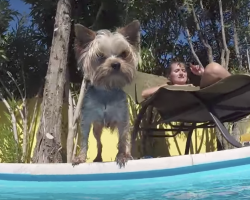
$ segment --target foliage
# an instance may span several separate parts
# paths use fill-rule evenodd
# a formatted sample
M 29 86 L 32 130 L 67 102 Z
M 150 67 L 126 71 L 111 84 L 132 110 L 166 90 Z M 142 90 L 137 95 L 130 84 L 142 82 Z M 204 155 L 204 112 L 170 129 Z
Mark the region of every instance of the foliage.
M 9 31 L 5 36 L 6 40 L 2 47 L 5 51 L 5 54 L 8 59 L 1 63 L 0 69 L 2 72 L 0 75 L 1 80 L 5 83 L 6 87 L 16 96 L 20 99 L 20 95 L 14 82 L 9 80 L 9 77 L 4 74 L 3 72 L 7 71 L 11 73 L 16 81 L 18 86 L 22 88 L 22 92 L 26 97 L 34 96 L 38 91 L 42 85 L 46 72 L 47 66 L 47 62 L 49 53 L 46 46 L 42 45 L 37 38 L 41 35 L 35 30 L 34 26 L 26 26 L 27 20 L 26 16 L 22 16 L 19 18 L 17 18 L 17 23 L 16 28 Z
M 202 33 L 207 39 L 212 48 L 214 60 L 220 62 L 222 43 L 222 38 L 218 2 L 217 0 L 209 1 L 196 0 L 176 1 L 167 0 L 161 1 L 149 1 L 146 3 L 142 0 L 121 1 L 99 0 L 89 1 L 75 1 L 74 10 L 74 23 L 80 23 L 96 30 L 102 28 L 114 29 L 115 27 L 123 25 L 134 19 L 139 19 L 142 25 L 142 67 L 138 70 L 159 75 L 163 75 L 166 67 L 171 59 L 183 60 L 187 62 L 195 60 L 193 56 L 187 41 L 184 24 L 189 29 L 192 39 L 195 51 L 204 66 L 208 63 L 208 59 L 206 49 L 199 36 L 194 19 L 192 15 L 192 7 L 194 9 L 199 21 Z M 239 38 L 240 50 L 242 55 L 244 67 L 247 65 L 246 56 L 246 42 L 244 38 L 249 32 L 248 23 L 249 13 L 247 9 L 249 2 L 246 0 L 235 1 L 236 7 L 233 0 L 228 4 L 226 0 L 222 0 L 225 22 L 227 43 L 230 50 L 230 67 L 237 67 L 237 61 L 234 50 L 232 22 L 232 8 L 235 7 L 238 20 L 237 27 Z M 31 46 L 37 43 L 40 46 L 50 47 L 53 35 L 54 18 L 56 10 L 57 1 L 43 0 L 22 0 L 31 6 L 31 14 L 32 29 L 37 28 L 38 30 L 30 37 L 38 39 Z M 41 85 L 46 72 L 46 64 L 41 65 L 45 67 L 35 67 L 44 69 L 36 73 L 36 75 L 31 75 L 34 79 L 31 78 L 30 82 L 37 80 L 37 84 L 31 85 Z M 39 49 L 38 47 L 37 52 L 42 51 L 47 51 L 47 54 L 43 53 L 41 60 L 48 60 L 49 52 L 49 48 Z M 71 78 L 71 82 L 80 82 L 79 74 Z M 76 72 L 75 64 L 71 59 L 70 69 Z M 23 52 L 28 51 L 29 47 L 28 45 L 26 50 L 19 50 Z M 28 41 L 24 43 L 30 44 Z M 24 62 L 24 66 L 28 65 Z
M 5 163 L 13 163 L 18 162 L 19 157 L 20 158 L 19 154 L 19 150 L 17 153 L 16 148 L 16 143 L 12 133 L 13 132 L 9 125 L 5 125 L 7 124 L 0 126 L 0 137 L 5 139 L 1 139 L 0 142 L 0 162 Z
M 0 20 L 1 18 L 0 23 L 0 35 L 3 35 L 7 30 L 9 26 L 9 22 L 14 19 L 14 17 L 18 15 L 18 12 L 11 9 L 10 8 L 10 4 L 8 0 L 0 0 Z
M 5 50 L 4 50 L 2 46 L 4 46 L 6 44 L 7 40 L 7 35 L 4 35 L 4 37 L 3 35 L 1 39 L 0 37 L 0 62 L 3 62 L 8 60 L 6 56 Z
M 38 109 L 39 102 L 39 98 L 35 98 L 28 100 L 21 94 L 22 97 L 22 101 L 16 100 L 12 93 L 7 89 L 1 80 L 0 82 L 8 95 L 8 97 L 4 97 L 1 89 L 0 92 L 0 96 L 1 102 L 5 107 L 6 111 L 2 110 L 2 112 L 5 116 L 4 123 L 0 123 L 0 136 L 1 140 L 0 145 L 0 161 L 3 162 L 10 159 L 15 159 L 15 162 L 21 162 L 28 163 L 30 162 L 36 129 L 39 122 L 37 120 L 39 112 L 39 107 Z M 17 90 L 21 93 L 21 91 L 17 84 L 17 83 L 8 71 L 5 75 L 10 77 L 12 81 L 16 84 Z M 10 153 L 6 153 L 6 151 L 10 151 Z M 10 158 L 9 154 L 13 154 Z M 30 105 L 32 106 L 30 110 Z M 3 117 L 0 118 L 4 119 Z
M 15 11 L 9 8 L 10 6 L 9 1 L 7 0 L 0 0 L 0 35 L 0 62 L 1 62 L 8 59 L 6 57 L 4 48 L 2 47 L 5 43 L 6 45 L 6 39 L 7 39 L 5 34 L 4 34 L 7 30 L 9 26 L 9 22 L 14 19 L 14 17 L 18 15 L 18 12 Z
M 46 73 L 46 68 L 48 53 L 47 48 L 38 41 L 38 35 L 40 35 L 34 26 L 29 26 L 27 23 L 27 16 L 23 16 L 16 12 L 10 9 L 10 6 L 7 0 L 0 0 L 1 27 L 0 56 L 0 99 L 6 108 L 5 117 L 7 119 L 6 124 L 1 124 L 0 136 L 1 140 L 0 145 L 0 158 L 1 162 L 29 162 L 31 153 L 32 145 L 34 138 L 34 128 L 37 122 L 36 120 L 37 113 L 32 111 L 33 112 L 28 113 L 27 104 L 27 98 L 36 95 L 38 87 L 36 85 L 41 87 L 41 83 Z M 9 24 L 15 15 L 17 22 L 16 28 L 9 29 Z M 27 139 L 23 137 L 27 134 Z M 26 124 L 29 120 L 30 123 Z

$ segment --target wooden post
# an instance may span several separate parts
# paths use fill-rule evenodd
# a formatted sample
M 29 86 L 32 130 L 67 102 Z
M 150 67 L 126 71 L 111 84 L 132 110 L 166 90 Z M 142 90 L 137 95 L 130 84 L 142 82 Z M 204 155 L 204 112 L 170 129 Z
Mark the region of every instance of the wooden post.
M 33 158 L 33 162 L 40 163 L 55 163 L 62 162 L 61 149 L 61 135 L 63 96 L 64 92 L 64 88 L 66 77 L 66 70 L 68 58 L 69 41 L 70 37 L 71 27 L 71 11 L 72 9 L 71 0 L 59 0 L 58 2 L 56 15 L 55 20 L 53 37 L 48 67 L 45 84 L 41 113 L 41 118 L 39 130 L 37 136 L 37 141 L 35 149 Z

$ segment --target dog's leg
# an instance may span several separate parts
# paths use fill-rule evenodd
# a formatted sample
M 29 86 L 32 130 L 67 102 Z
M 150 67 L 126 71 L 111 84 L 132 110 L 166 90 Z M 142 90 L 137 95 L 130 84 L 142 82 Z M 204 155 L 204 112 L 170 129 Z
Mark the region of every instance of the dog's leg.
M 82 119 L 81 122 L 81 133 L 83 137 L 81 142 L 80 145 L 81 150 L 79 155 L 72 160 L 72 165 L 74 166 L 79 164 L 82 163 L 86 162 L 88 147 L 89 131 L 90 133 L 91 123 L 86 121 L 84 120 L 86 119 Z
M 129 128 L 129 121 L 126 122 L 128 123 L 121 122 L 117 124 L 119 134 L 118 149 L 118 153 L 116 157 L 116 161 L 120 168 L 123 167 L 125 167 L 125 165 L 129 159 L 130 160 L 133 159 L 131 155 L 130 135 Z
M 93 126 L 93 133 L 95 138 L 97 142 L 97 151 L 98 149 L 97 155 L 93 162 L 102 162 L 102 149 L 101 136 L 103 127 L 104 126 L 99 123 L 94 123 Z

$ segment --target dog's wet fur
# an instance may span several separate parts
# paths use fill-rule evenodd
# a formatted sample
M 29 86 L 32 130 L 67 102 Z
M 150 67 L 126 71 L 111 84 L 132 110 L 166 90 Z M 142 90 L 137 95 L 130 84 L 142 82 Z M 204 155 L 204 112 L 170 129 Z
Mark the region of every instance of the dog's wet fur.
M 132 82 L 136 72 L 140 57 L 139 51 L 140 47 L 140 24 L 138 20 L 135 20 L 124 27 L 120 28 L 113 32 L 106 30 L 100 30 L 95 32 L 79 24 L 75 24 L 75 50 L 78 66 L 82 71 L 84 75 L 84 79 L 90 83 L 86 90 L 80 116 L 82 137 L 81 144 L 81 150 L 79 156 L 73 159 L 72 164 L 76 165 L 80 163 L 86 162 L 88 147 L 88 139 L 91 126 L 93 123 L 93 133 L 97 143 L 98 152 L 94 162 L 102 162 L 102 150 L 101 135 L 104 128 L 110 128 L 112 132 L 117 128 L 119 134 L 118 151 L 116 158 L 116 162 L 120 167 L 125 166 L 126 162 L 132 158 L 131 153 L 130 136 L 129 111 L 127 97 L 123 89 L 123 87 Z

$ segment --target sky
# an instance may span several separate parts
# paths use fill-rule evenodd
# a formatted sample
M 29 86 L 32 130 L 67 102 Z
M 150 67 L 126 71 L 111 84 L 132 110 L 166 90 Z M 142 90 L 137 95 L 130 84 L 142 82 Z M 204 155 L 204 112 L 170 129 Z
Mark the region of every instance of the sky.
M 9 0 L 10 4 L 10 7 L 15 10 L 19 12 L 21 14 L 28 14 L 30 13 L 30 9 L 28 4 L 27 6 L 22 0 Z M 16 24 L 16 20 L 15 18 L 12 22 L 11 20 L 10 27 L 11 28 L 13 27 L 14 28 Z

